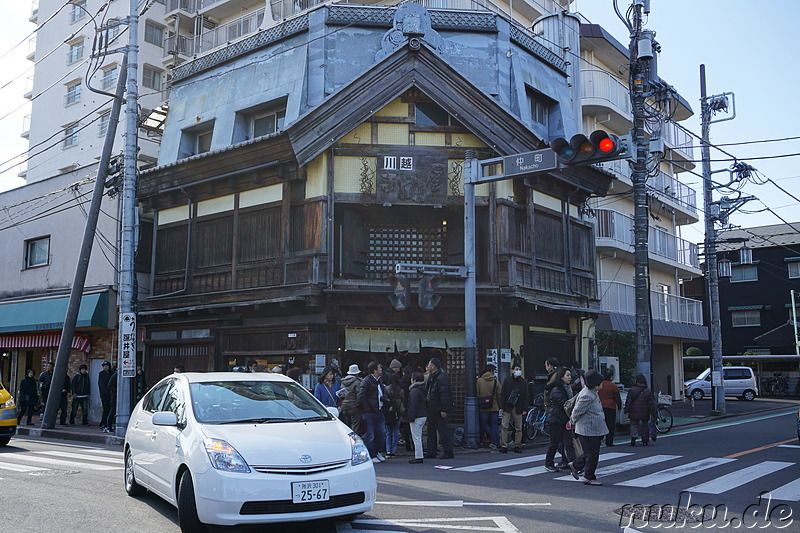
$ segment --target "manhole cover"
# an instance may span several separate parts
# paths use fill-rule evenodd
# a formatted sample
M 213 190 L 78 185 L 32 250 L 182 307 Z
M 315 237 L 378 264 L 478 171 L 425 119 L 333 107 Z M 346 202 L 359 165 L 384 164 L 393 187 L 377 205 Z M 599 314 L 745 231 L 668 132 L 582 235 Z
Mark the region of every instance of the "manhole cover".
M 76 474 L 80 471 L 66 470 L 50 470 L 46 470 L 31 472 L 29 472 L 29 475 L 44 476 L 50 476 L 67 475 Z
M 693 505 L 690 509 L 669 504 L 662 505 L 654 504 L 650 506 L 640 504 L 636 505 L 628 505 L 613 510 L 615 514 L 620 515 L 621 519 L 627 519 L 629 523 L 634 524 L 650 523 L 654 522 L 667 523 L 678 523 L 682 524 L 708 521 L 712 518 L 713 514 L 710 509 L 702 509 Z

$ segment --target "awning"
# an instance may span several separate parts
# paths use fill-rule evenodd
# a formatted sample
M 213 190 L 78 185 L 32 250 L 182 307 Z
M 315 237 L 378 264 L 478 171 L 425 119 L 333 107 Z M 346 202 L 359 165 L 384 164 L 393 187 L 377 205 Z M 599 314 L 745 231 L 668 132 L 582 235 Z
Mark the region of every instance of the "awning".
M 674 337 L 683 339 L 698 340 L 708 340 L 708 328 L 704 326 L 660 320 L 653 320 L 653 335 L 657 336 Z M 607 314 L 601 314 L 596 321 L 596 329 L 600 331 L 613 331 L 636 332 L 636 316 L 619 313 L 609 313 Z
M 46 334 L 8 335 L 0 335 L 0 348 L 19 348 L 58 347 L 60 343 L 61 333 L 48 333 Z M 89 353 L 91 346 L 89 337 L 85 335 L 74 335 L 71 345 L 71 348 Z
M 463 348 L 466 343 L 465 331 L 455 330 L 402 330 L 355 328 L 347 328 L 345 332 L 345 348 L 349 350 L 381 353 L 399 351 L 406 351 L 410 353 L 419 353 L 422 347 L 447 348 Z
M 17 333 L 48 330 L 57 330 L 63 328 L 69 297 L 62 297 L 30 299 L 0 304 L 0 333 Z M 80 308 L 75 327 L 96 327 L 109 328 L 108 291 L 82 295 Z

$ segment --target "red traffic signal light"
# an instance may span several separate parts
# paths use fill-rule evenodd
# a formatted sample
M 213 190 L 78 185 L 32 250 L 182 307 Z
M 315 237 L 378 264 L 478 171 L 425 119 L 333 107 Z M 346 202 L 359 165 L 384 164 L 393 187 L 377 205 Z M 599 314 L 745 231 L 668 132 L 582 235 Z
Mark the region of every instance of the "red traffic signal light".
M 595 130 L 588 138 L 582 134 L 576 134 L 568 141 L 563 138 L 557 138 L 551 142 L 551 146 L 560 162 L 570 166 L 586 165 L 606 161 L 627 158 L 632 145 L 630 136 L 620 137 L 601 130 Z

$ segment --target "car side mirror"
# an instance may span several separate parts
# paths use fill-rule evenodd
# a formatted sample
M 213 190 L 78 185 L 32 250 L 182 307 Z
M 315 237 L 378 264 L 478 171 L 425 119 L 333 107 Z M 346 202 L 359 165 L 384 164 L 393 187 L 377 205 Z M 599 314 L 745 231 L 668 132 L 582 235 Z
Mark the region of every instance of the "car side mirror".
M 339 409 L 336 407 L 326 407 L 326 408 L 334 417 L 339 418 Z
M 152 423 L 157 426 L 178 426 L 178 420 L 177 416 L 174 412 L 168 411 L 160 411 L 155 413 L 152 418 Z

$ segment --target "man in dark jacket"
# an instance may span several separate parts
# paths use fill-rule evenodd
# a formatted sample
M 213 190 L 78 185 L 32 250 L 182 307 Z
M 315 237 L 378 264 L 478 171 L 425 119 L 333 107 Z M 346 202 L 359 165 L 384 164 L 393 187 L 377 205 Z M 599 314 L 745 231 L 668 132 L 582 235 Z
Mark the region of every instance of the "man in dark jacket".
M 19 397 L 18 424 L 21 424 L 22 419 L 27 413 L 27 425 L 33 425 L 32 418 L 37 399 L 37 383 L 34 378 L 35 372 L 32 368 L 26 371 L 26 377 L 21 381 L 19 389 Z
M 65 371 L 64 379 L 60 396 L 59 400 L 60 420 L 60 425 L 64 426 L 68 425 L 67 422 L 68 397 L 71 390 L 71 382 L 70 378 Z
M 559 370 L 559 362 L 557 358 L 553 357 L 548 357 L 545 362 L 545 368 L 547 372 L 547 378 L 546 385 L 550 385 L 555 383 L 557 374 Z M 545 392 L 543 402 L 546 409 L 549 405 L 549 399 L 547 394 Z
M 635 446 L 637 437 L 641 437 L 643 445 L 647 446 L 649 443 L 649 423 L 650 416 L 656 416 L 656 403 L 653 395 L 651 391 L 647 386 L 646 377 L 642 374 L 635 375 L 635 384 L 629 389 L 624 408 L 624 412 L 628 414 L 631 422 L 630 426 L 631 442 L 631 446 Z
M 88 369 L 87 365 L 83 364 L 79 368 L 79 372 L 74 375 L 72 379 L 72 392 L 73 396 L 70 417 L 70 424 L 74 425 L 75 423 L 78 407 L 81 407 L 82 419 L 82 425 L 88 425 L 88 404 L 90 393 L 90 378 L 88 374 Z
M 432 358 L 427 366 L 429 376 L 426 384 L 427 400 L 427 443 L 426 458 L 435 459 L 437 451 L 437 433 L 443 449 L 443 454 L 439 459 L 449 459 L 454 457 L 453 448 L 453 435 L 448 426 L 447 416 L 452 409 L 452 394 L 449 376 L 443 371 L 441 361 L 437 358 Z
M 515 365 L 512 370 L 512 374 L 504 380 L 500 394 L 502 421 L 499 452 L 504 453 L 508 452 L 508 430 L 510 422 L 513 415 L 515 428 L 514 443 L 514 452 L 521 453 L 523 418 L 527 413 L 529 403 L 527 382 L 522 376 L 521 366 Z
M 111 366 L 109 361 L 103 361 L 102 365 L 102 370 L 98 376 L 98 384 L 102 406 L 102 414 L 100 424 L 100 429 L 106 432 L 110 430 L 111 421 L 109 419 L 111 407 L 111 393 L 109 389 L 109 380 L 111 376 Z
M 363 432 L 361 426 L 361 413 L 358 404 L 358 393 L 362 380 L 359 376 L 360 370 L 357 364 L 350 365 L 346 376 L 341 381 L 341 387 L 337 392 L 341 398 L 340 419 L 357 434 L 361 435 Z
M 53 364 L 52 362 L 47 362 L 45 365 L 45 370 L 39 375 L 38 382 L 39 392 L 42 398 L 43 410 L 46 405 L 52 380 Z
M 360 410 L 365 431 L 364 440 L 371 457 L 374 463 L 386 461 L 384 454 L 386 441 L 385 432 L 385 421 L 383 410 L 388 407 L 387 390 L 381 382 L 382 366 L 378 361 L 371 361 L 367 367 L 367 375 L 360 383 L 357 403 Z

